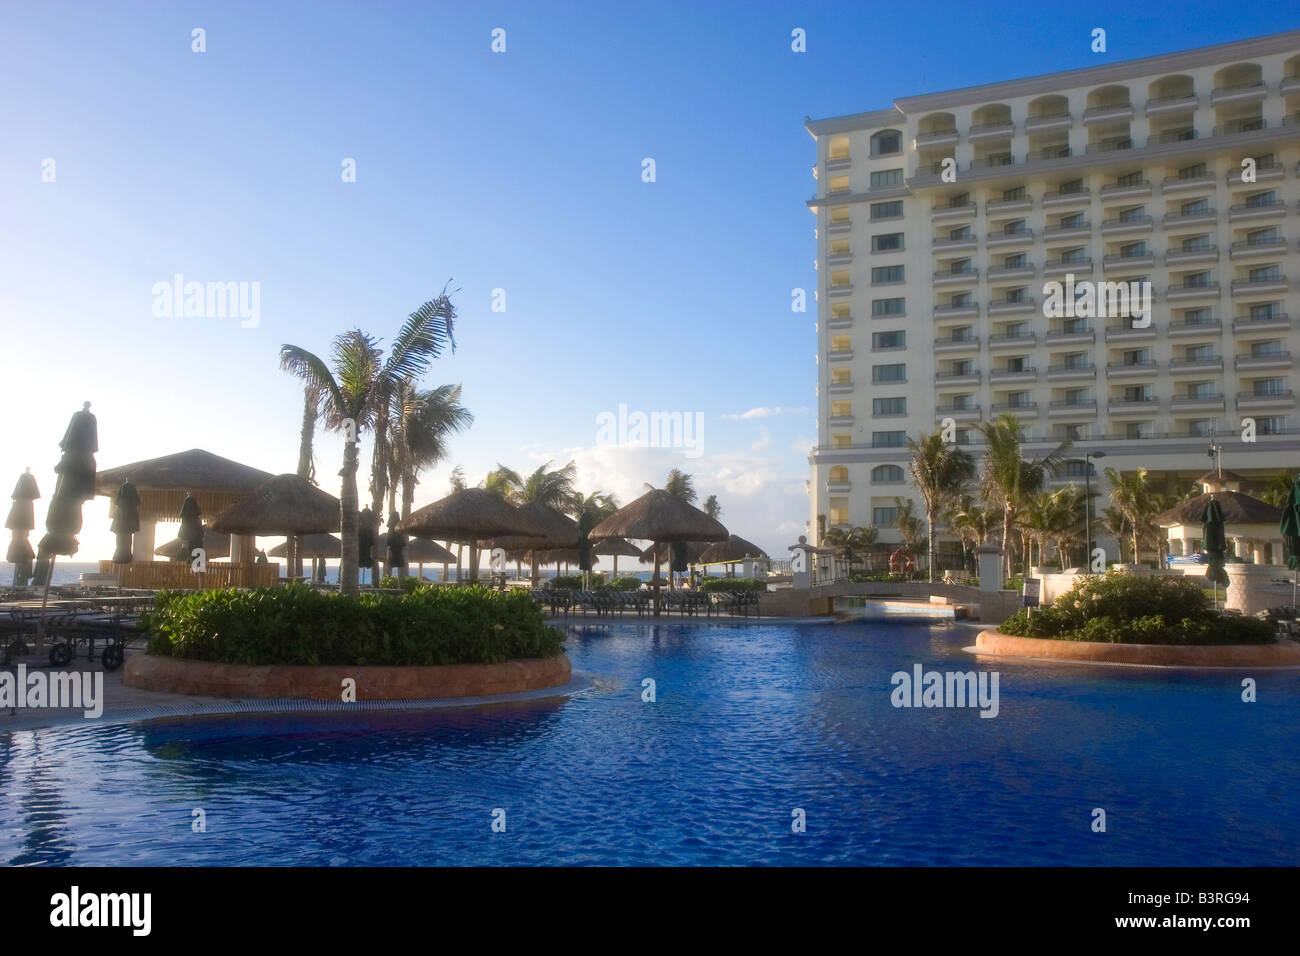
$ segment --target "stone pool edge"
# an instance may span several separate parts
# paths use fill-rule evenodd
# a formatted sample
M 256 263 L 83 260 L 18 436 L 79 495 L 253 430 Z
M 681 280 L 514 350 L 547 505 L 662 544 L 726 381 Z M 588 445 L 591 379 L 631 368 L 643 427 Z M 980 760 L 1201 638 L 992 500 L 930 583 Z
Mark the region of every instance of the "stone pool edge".
M 1194 646 L 1064 641 L 1007 635 L 992 628 L 979 632 L 974 647 L 966 649 L 975 655 L 1060 662 L 1179 668 L 1300 668 L 1300 643 L 1286 640 L 1260 645 L 1210 645 Z

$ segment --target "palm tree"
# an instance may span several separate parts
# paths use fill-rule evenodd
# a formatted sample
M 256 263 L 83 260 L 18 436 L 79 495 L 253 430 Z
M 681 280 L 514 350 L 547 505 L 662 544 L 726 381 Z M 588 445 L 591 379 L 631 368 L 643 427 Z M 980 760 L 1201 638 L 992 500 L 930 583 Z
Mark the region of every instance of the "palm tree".
M 916 439 L 907 438 L 910 456 L 908 466 L 914 485 L 922 498 L 928 530 L 928 558 L 929 580 L 934 583 L 937 528 L 939 515 L 948 503 L 959 495 L 974 473 L 973 463 L 969 454 L 961 449 L 947 444 L 943 439 L 942 429 Z
M 711 518 L 718 519 L 722 511 L 716 495 L 710 494 L 702 506 L 702 510 Z
M 1139 539 L 1145 535 L 1149 536 L 1154 526 L 1150 520 L 1154 514 L 1151 488 L 1148 482 L 1148 472 L 1144 467 L 1132 472 L 1122 473 L 1108 466 L 1105 471 L 1106 478 L 1111 485 L 1110 500 L 1112 505 L 1123 517 L 1131 535 L 1134 565 L 1140 562 Z
M 520 504 L 520 496 L 523 480 L 517 471 L 498 463 L 497 468 L 487 474 L 481 486 L 511 504 Z
M 400 485 L 402 498 L 401 518 L 408 518 L 412 508 L 419 471 L 434 465 L 446 456 L 448 437 L 473 425 L 474 417 L 461 403 L 461 385 L 442 385 L 430 390 L 419 390 L 409 381 L 400 384 L 393 394 L 392 459 L 390 465 L 390 511 L 395 510 L 393 499 L 396 488 Z
M 371 425 L 374 433 L 370 487 L 372 508 L 376 514 L 383 514 L 382 507 L 389 488 L 390 468 L 393 452 L 391 433 L 394 427 L 395 411 L 400 405 L 395 395 L 405 384 L 413 388 L 446 346 L 455 351 L 454 324 L 457 314 L 445 288 L 438 298 L 424 304 L 410 316 L 399 331 L 383 365 L 377 372 L 373 389 Z
M 1006 413 L 992 421 L 982 422 L 977 425 L 986 442 L 983 464 L 982 492 L 987 502 L 1002 509 L 1002 546 L 1006 555 L 1006 571 L 1009 576 L 1013 567 L 1011 550 L 1012 534 L 1017 515 L 1027 498 L 1042 489 L 1048 477 L 1057 474 L 1063 464 L 1071 442 L 1063 441 L 1045 455 L 1026 459 L 1023 448 L 1023 435 L 1019 420 L 1012 414 Z
M 341 535 L 340 592 L 354 596 L 358 590 L 358 497 L 356 480 L 360 435 L 375 422 L 377 404 L 388 397 L 396 382 L 423 374 L 449 337 L 455 312 L 444 292 L 440 299 L 425 303 L 410 316 L 396 338 L 386 362 L 377 340 L 358 329 L 337 335 L 332 343 L 329 363 L 300 346 L 282 345 L 280 366 L 313 387 L 321 396 L 321 411 L 328 429 L 343 430 L 351 423 L 353 440 L 345 440 L 340 499 L 340 529 Z
M 693 485 L 693 477 L 674 467 L 670 472 L 664 490 L 674 497 L 688 504 L 692 503 L 698 498 Z
M 312 386 L 308 385 L 304 387 L 304 406 L 300 432 L 300 444 L 298 464 L 296 472 L 298 476 L 315 483 L 315 473 L 313 455 L 314 431 L 320 412 L 320 394 Z M 302 557 L 300 551 L 301 537 L 294 549 L 294 565 L 289 571 L 290 576 L 298 577 L 302 575 Z
M 1264 489 L 1259 495 L 1260 499 L 1279 509 L 1285 508 L 1288 503 L 1295 478 L 1289 471 L 1280 471 L 1269 478 Z
M 903 540 L 904 547 L 909 551 L 914 551 L 916 543 L 924 530 L 924 519 L 915 513 L 915 504 L 910 498 L 894 497 L 895 509 L 894 526 L 898 529 Z

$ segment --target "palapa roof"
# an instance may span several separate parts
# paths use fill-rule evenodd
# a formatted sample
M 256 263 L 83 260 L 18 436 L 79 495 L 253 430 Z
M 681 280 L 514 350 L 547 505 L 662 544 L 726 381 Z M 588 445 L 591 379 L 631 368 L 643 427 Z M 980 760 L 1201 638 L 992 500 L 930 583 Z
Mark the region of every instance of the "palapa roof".
M 642 553 L 642 549 L 638 548 L 623 538 L 611 538 L 593 542 L 594 553 L 609 556 L 622 556 L 639 557 Z
M 536 521 L 545 532 L 541 538 L 518 535 L 511 535 L 494 538 L 492 542 L 495 547 L 500 547 L 508 551 L 537 549 L 544 550 L 576 547 L 579 537 L 578 525 L 575 520 L 564 514 L 537 502 L 531 502 L 518 507 L 517 511 Z
M 341 540 L 332 534 L 324 533 L 314 533 L 302 536 L 302 540 L 299 545 L 299 556 L 304 558 L 329 557 L 338 558 L 341 554 Z M 268 556 L 273 557 L 284 558 L 288 557 L 288 541 L 269 550 Z
M 176 521 L 187 490 L 194 495 L 204 514 L 216 513 L 232 505 L 273 477 L 268 473 L 197 448 L 183 452 L 99 471 L 95 483 L 95 494 L 114 498 L 123 482 L 130 478 L 140 495 L 139 513 L 142 520 Z
M 1224 469 L 1221 476 L 1216 470 L 1212 470 L 1206 473 L 1195 480 L 1195 484 L 1200 485 L 1208 484 L 1213 485 L 1217 485 L 1225 482 L 1244 483 L 1247 479 L 1243 476 L 1230 470 Z
M 699 558 L 701 563 L 736 562 L 743 561 L 746 557 L 763 558 L 769 557 L 761 548 L 749 541 L 739 536 L 733 534 L 728 537 L 726 541 L 717 542 L 704 549 Z
M 1282 514 L 1281 510 L 1267 503 L 1239 492 L 1227 491 L 1218 491 L 1197 496 L 1155 516 L 1154 520 L 1157 525 L 1164 527 L 1200 525 L 1211 496 L 1222 506 L 1225 525 L 1242 524 L 1270 524 L 1276 527 L 1280 522 Z
M 398 525 L 398 529 L 411 535 L 452 541 L 467 542 L 487 540 L 510 535 L 541 537 L 546 534 L 545 529 L 535 520 L 512 506 L 494 493 L 480 488 L 468 488 L 457 491 L 414 512 Z
M 404 549 L 404 556 L 408 563 L 453 564 L 457 561 L 455 554 L 428 538 L 409 536 Z M 382 558 L 386 552 L 388 532 L 379 535 L 377 539 L 377 554 Z
M 653 563 L 657 553 L 661 563 L 668 563 L 671 559 L 671 542 L 662 542 L 658 544 L 652 544 L 640 553 L 640 562 L 645 563 Z M 709 546 L 709 542 L 692 541 L 685 542 L 687 563 L 692 564 L 699 563 L 704 549 Z
M 205 527 L 202 547 L 206 550 L 208 559 L 221 558 L 228 558 L 230 554 L 230 535 L 214 531 Z M 155 549 L 153 554 L 173 560 L 180 560 L 183 555 L 183 542 L 177 537 Z
M 588 535 L 594 540 L 618 537 L 653 541 L 657 543 L 676 541 L 699 542 L 723 541 L 728 537 L 727 528 L 704 512 L 660 489 L 654 489 L 641 496 L 596 525 Z
M 235 504 L 222 511 L 209 523 L 213 529 L 229 533 L 251 535 L 303 535 L 338 531 L 340 523 L 340 505 L 338 499 L 295 474 L 282 474 L 268 480 Z

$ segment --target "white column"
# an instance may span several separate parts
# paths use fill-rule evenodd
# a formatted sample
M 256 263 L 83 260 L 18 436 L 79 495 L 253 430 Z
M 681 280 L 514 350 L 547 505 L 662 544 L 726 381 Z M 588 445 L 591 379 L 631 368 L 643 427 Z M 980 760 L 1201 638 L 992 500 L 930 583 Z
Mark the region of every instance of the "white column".
M 142 520 L 140 530 L 136 532 L 133 538 L 132 550 L 133 560 L 139 562 L 149 562 L 155 559 L 153 552 L 156 546 L 155 541 L 157 524 L 155 520 Z

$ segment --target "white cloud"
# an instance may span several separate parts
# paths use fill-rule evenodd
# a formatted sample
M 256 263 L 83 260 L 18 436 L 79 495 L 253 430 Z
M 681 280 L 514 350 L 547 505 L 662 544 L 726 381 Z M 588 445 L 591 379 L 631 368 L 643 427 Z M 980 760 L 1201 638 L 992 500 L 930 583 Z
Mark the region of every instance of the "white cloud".
M 739 414 L 734 413 L 724 414 L 721 418 L 729 420 L 747 420 L 760 419 L 784 415 L 797 414 L 806 414 L 810 409 L 799 407 L 774 406 L 776 407 L 756 407 Z

